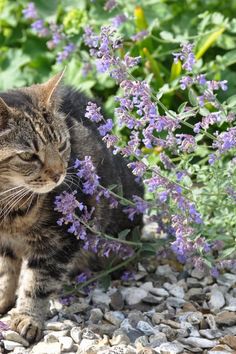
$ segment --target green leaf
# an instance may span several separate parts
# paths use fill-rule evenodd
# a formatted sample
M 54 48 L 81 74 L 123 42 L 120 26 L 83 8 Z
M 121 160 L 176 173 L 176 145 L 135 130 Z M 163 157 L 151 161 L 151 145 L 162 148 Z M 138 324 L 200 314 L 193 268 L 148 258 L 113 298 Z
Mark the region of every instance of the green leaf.
M 236 106 L 236 95 L 234 95 L 230 97 L 226 100 L 226 102 L 228 108 L 232 108 Z
M 107 290 L 109 287 L 111 283 L 111 277 L 109 273 L 108 275 L 104 275 L 103 277 L 99 279 L 99 283 L 101 287 L 105 290 Z
M 222 57 L 222 64 L 226 65 L 224 66 L 229 66 L 236 63 L 236 49 L 228 52 L 223 56 Z
M 224 250 L 223 251 L 221 255 L 221 259 L 222 257 L 223 259 L 229 257 L 232 253 L 236 251 L 236 246 L 232 247 L 229 248 Z
M 198 104 L 197 96 L 195 92 L 192 88 L 190 88 L 188 93 L 188 97 L 190 102 L 192 105 L 193 106 L 197 106 Z
M 126 236 L 130 233 L 130 229 L 126 229 L 122 230 L 122 231 L 118 233 L 118 239 L 125 240 L 126 240 Z

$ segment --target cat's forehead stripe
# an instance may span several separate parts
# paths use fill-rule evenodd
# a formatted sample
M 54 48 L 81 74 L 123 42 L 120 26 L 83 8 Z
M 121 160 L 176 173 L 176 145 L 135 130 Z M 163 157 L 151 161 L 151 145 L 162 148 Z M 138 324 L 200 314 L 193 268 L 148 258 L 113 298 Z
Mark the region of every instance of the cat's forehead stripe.
M 26 113 L 26 116 L 29 121 L 30 121 L 32 128 L 37 134 L 45 145 L 48 141 L 60 141 L 60 136 L 56 134 L 56 131 L 49 124 L 43 121 L 44 119 L 44 117 L 37 114 L 38 115 L 35 114 L 33 119 L 29 114 Z

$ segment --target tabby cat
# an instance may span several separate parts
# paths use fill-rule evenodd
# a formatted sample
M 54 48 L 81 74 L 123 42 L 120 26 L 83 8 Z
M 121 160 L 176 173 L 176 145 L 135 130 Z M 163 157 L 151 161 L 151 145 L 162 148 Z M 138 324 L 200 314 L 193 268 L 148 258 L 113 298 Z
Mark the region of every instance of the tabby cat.
M 124 196 L 129 199 L 134 194 L 142 196 L 142 186 L 136 183 L 124 160 L 107 149 L 98 132 L 96 124 L 84 117 L 88 99 L 83 95 L 68 87 L 61 87 L 60 83 L 62 74 L 58 74 L 45 83 L 0 93 L 0 262 L 0 314 L 4 314 L 15 305 L 11 318 L 10 327 L 18 332 L 30 342 L 40 339 L 44 320 L 47 313 L 50 296 L 58 292 L 63 282 L 76 264 L 82 269 L 88 257 L 81 251 L 80 242 L 58 225 L 56 221 L 60 216 L 54 209 L 54 197 L 71 185 L 66 179 L 68 166 L 72 166 L 76 158 L 83 159 L 86 155 L 90 155 L 100 177 L 102 186 L 116 185 L 122 187 Z M 102 199 L 98 205 L 94 205 L 94 198 L 89 198 L 79 191 L 79 199 L 90 207 L 95 206 L 95 216 L 98 221 L 100 229 L 115 236 L 121 230 L 141 224 L 141 217 L 136 217 L 132 224 L 120 208 L 110 209 L 106 200 Z M 73 182 L 72 188 L 80 183 L 78 177 Z

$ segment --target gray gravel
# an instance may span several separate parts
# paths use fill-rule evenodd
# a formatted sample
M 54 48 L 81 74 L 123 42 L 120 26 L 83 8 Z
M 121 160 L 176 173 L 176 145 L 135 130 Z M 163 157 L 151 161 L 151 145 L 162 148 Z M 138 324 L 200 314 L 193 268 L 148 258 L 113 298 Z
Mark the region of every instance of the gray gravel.
M 59 354 L 63 353 L 76 354 L 153 354 L 204 353 L 215 354 L 236 353 L 236 273 L 224 273 L 216 279 L 195 269 L 185 269 L 178 265 L 158 264 L 156 260 L 152 265 L 152 272 L 147 271 L 150 265 L 140 265 L 134 280 L 127 282 L 115 280 L 106 292 L 99 288 L 93 289 L 89 295 L 78 298 L 69 306 L 64 306 L 57 299 L 51 302 L 50 317 L 45 324 L 42 340 L 31 347 L 19 334 L 12 331 L 3 331 L 0 352 L 4 353 L 25 354 Z

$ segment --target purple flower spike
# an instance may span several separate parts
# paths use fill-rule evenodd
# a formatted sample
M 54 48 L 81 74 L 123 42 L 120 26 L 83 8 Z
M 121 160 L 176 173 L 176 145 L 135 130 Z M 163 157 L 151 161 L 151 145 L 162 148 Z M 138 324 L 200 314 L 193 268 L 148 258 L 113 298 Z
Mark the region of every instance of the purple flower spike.
M 36 19 L 38 17 L 36 8 L 34 3 L 32 2 L 30 2 L 26 8 L 22 10 L 23 16 L 24 14 L 25 19 Z

